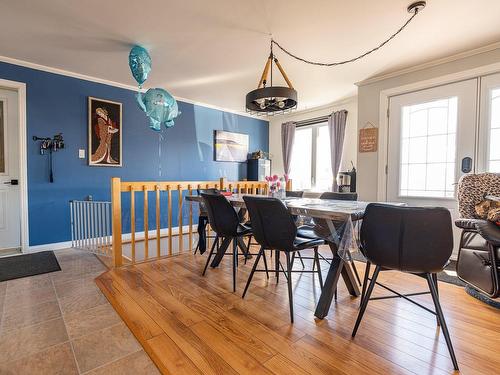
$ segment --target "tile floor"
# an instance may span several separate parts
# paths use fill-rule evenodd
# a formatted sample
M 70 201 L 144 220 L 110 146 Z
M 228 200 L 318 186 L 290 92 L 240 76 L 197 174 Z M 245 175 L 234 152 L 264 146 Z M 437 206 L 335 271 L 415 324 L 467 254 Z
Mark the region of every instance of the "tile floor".
M 159 374 L 158 370 L 104 296 L 94 283 L 94 278 L 106 270 L 100 261 L 91 254 L 73 249 L 55 251 L 62 271 L 4 282 L 0 282 L 0 374 L 4 375 L 41 374 L 45 375 L 58 374 L 130 374 L 139 375 Z

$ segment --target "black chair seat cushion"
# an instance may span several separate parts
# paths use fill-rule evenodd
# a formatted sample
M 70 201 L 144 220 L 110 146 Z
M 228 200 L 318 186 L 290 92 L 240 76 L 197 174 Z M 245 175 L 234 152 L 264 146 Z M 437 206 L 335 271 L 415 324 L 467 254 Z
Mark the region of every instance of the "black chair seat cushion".
M 245 224 L 240 224 L 238 227 L 237 232 L 238 236 L 240 236 L 252 233 L 252 228 L 250 227 Z
M 325 244 L 325 241 L 319 238 L 314 239 L 310 239 L 306 238 L 296 237 L 293 244 L 294 248 L 294 250 L 301 250 L 318 246 Z
M 299 237 L 309 239 L 315 239 L 319 238 L 317 234 L 314 231 L 314 227 L 312 226 L 306 225 L 302 225 L 297 228 L 297 237 Z

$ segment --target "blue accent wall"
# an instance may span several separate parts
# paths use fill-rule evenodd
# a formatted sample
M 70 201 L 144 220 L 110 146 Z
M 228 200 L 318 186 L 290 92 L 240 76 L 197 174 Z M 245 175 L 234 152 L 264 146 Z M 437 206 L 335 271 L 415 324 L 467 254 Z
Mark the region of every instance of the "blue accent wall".
M 147 119 L 136 103 L 134 91 L 0 62 L 0 78 L 27 83 L 27 125 L 29 225 L 30 246 L 71 240 L 69 213 L 69 200 L 82 199 L 91 194 L 95 200 L 110 200 L 110 179 L 115 176 L 129 181 L 150 180 L 216 180 L 222 176 L 234 180 L 246 178 L 246 163 L 215 162 L 213 156 L 213 132 L 217 129 L 249 134 L 250 151 L 261 149 L 267 152 L 269 148 L 269 135 L 268 122 L 187 103 L 179 102 L 179 108 L 182 113 L 175 121 L 174 127 L 159 134 L 149 129 Z M 87 100 L 89 96 L 123 103 L 123 167 L 88 167 L 87 162 Z M 48 156 L 39 154 L 38 144 L 32 140 L 32 136 L 51 137 L 59 132 L 63 132 L 66 148 L 54 154 L 54 183 L 48 183 Z M 78 149 L 86 149 L 86 159 L 78 159 Z M 137 229 L 142 231 L 142 222 L 138 218 Z M 124 231 L 130 222 L 124 217 Z M 154 225 L 154 216 L 150 216 L 151 230 Z M 166 219 L 162 219 L 162 227 L 166 225 Z M 139 218 L 143 214 L 136 212 Z

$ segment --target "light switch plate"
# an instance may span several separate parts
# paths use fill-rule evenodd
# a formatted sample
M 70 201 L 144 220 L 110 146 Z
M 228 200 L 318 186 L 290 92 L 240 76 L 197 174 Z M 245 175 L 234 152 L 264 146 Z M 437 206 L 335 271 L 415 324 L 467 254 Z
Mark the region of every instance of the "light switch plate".
M 85 157 L 85 149 L 79 149 L 78 155 L 80 159 L 84 159 Z

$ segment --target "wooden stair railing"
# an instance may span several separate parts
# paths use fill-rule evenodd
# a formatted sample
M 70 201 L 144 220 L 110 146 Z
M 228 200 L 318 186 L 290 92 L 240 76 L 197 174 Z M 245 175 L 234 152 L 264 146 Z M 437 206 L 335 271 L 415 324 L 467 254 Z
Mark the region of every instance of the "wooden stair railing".
M 268 182 L 254 181 L 234 181 L 228 182 L 225 178 L 221 178 L 217 181 L 123 181 L 116 177 L 111 179 L 112 223 L 112 243 L 113 267 L 119 267 L 123 265 L 158 259 L 185 251 L 184 247 L 185 236 L 187 236 L 187 246 L 189 251 L 193 250 L 193 229 L 195 225 L 193 218 L 195 214 L 192 202 L 185 202 L 189 209 L 185 212 L 184 196 L 192 194 L 197 188 L 215 188 L 236 193 L 261 194 L 268 194 Z M 137 208 L 143 210 L 143 231 L 138 237 L 137 228 Z M 151 230 L 149 209 L 155 209 L 155 229 Z M 162 225 L 162 219 L 165 215 L 162 211 L 162 200 L 167 202 L 166 225 Z M 130 217 L 129 231 L 124 232 L 122 222 L 124 217 Z M 150 249 L 150 240 L 154 240 L 155 249 Z M 142 204 L 136 198 L 137 194 L 142 194 Z M 174 207 L 178 208 L 174 223 L 173 215 Z M 287 185 L 287 190 L 291 190 L 291 180 Z M 124 253 L 124 246 L 127 246 L 128 254 Z M 187 215 L 187 225 L 184 225 L 184 220 Z M 173 237 L 177 237 L 178 242 L 174 243 Z M 166 244 L 162 244 L 162 238 L 166 239 Z M 127 201 L 127 205 L 121 204 Z

